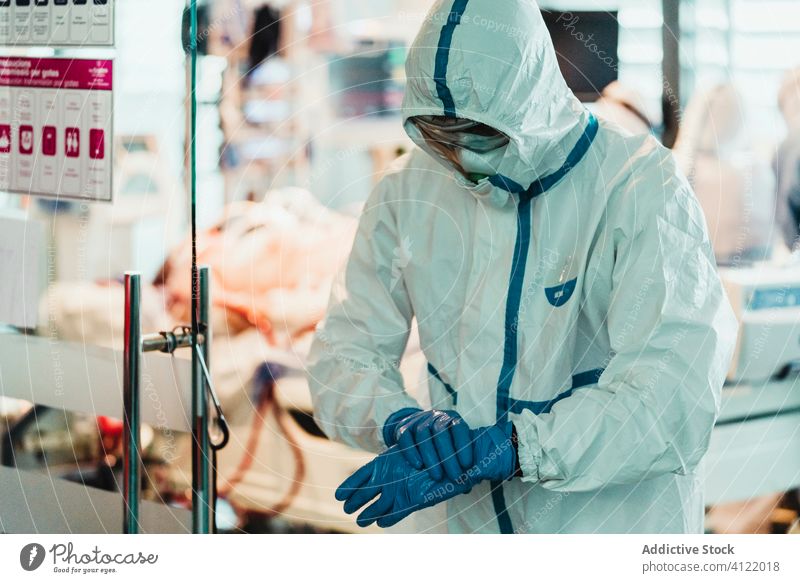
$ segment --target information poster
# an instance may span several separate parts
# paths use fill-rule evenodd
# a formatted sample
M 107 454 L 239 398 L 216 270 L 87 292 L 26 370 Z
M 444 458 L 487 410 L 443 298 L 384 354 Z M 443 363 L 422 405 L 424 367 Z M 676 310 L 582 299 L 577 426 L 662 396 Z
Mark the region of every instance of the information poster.
M 112 168 L 113 60 L 1 57 L 0 62 L 0 191 L 96 201 L 110 201 L 112 196 Z
M 50 46 L 112 46 L 114 42 L 114 0 L 0 0 L 0 45 L 17 46 L 45 45 Z

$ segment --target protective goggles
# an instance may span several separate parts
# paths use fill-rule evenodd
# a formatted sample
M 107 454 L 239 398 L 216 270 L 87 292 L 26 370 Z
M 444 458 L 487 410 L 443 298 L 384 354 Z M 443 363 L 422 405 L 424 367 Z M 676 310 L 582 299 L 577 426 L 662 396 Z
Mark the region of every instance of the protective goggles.
M 461 118 L 450 118 L 442 116 L 420 115 L 409 119 L 416 126 L 426 141 L 433 146 L 437 146 L 449 149 L 463 148 L 479 153 L 486 153 L 509 144 L 509 138 L 501 132 L 479 122 Z

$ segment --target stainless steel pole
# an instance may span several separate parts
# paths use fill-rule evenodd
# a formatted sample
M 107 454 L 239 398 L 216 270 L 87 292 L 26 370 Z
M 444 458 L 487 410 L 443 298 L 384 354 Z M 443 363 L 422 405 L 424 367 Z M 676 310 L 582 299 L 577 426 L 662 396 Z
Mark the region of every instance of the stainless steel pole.
M 127 272 L 125 276 L 125 317 L 123 403 L 123 461 L 124 465 L 123 484 L 123 534 L 135 534 L 139 532 L 139 505 L 141 490 L 140 412 L 140 369 L 141 347 L 141 320 L 140 316 L 141 284 L 139 273 Z
M 192 473 L 193 533 L 212 533 L 212 507 L 214 503 L 210 485 L 211 452 L 208 425 L 207 394 L 200 356 L 206 356 L 203 350 L 209 339 L 205 339 L 201 348 L 200 339 L 204 327 L 208 324 L 209 309 L 208 296 L 208 270 L 201 276 L 197 264 L 197 220 L 196 131 L 197 107 L 196 89 L 197 75 L 197 35 L 198 31 L 197 10 L 197 0 L 188 0 L 190 15 L 190 32 L 189 93 L 191 113 L 189 118 L 188 145 L 191 202 L 192 282 L 191 326 L 192 346 Z M 205 280 L 205 293 L 202 292 Z
M 211 369 L 211 344 L 212 340 L 211 319 L 210 267 L 204 265 L 199 267 L 200 304 L 199 309 L 199 330 L 202 340 L 202 347 L 203 361 L 200 366 L 203 380 L 201 384 L 202 392 L 202 411 L 203 415 L 202 424 L 204 428 L 202 445 L 204 465 L 202 472 L 206 480 L 205 485 L 206 498 L 208 505 L 207 532 L 213 533 L 215 521 L 216 487 L 216 478 L 210 438 L 210 421 L 208 397 L 209 393 L 207 383 L 211 382 L 210 378 L 206 380 L 206 375 Z
M 193 532 L 203 534 L 212 533 L 213 503 L 210 478 L 211 458 L 211 451 L 208 428 L 208 411 L 206 385 L 201 362 L 193 353 L 192 380 L 192 409 L 193 423 L 192 427 L 193 445 L 192 481 L 193 493 Z M 204 342 L 201 348 L 204 358 L 208 360 L 210 341 L 208 326 L 210 311 L 210 304 L 208 295 L 209 279 L 208 268 L 204 267 L 199 270 L 199 298 L 197 330 L 203 337 Z

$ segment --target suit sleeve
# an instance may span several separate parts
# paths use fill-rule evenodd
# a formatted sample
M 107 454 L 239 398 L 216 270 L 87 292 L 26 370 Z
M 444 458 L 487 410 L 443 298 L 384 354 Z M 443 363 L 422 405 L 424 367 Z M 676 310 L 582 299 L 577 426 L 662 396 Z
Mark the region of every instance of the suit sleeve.
M 631 228 L 614 228 L 616 257 L 612 277 L 612 296 L 607 322 L 612 355 L 597 385 L 580 390 L 555 405 L 550 413 L 537 416 L 527 411 L 515 421 L 519 435 L 519 456 L 524 481 L 535 481 L 545 488 L 563 491 L 587 491 L 614 484 L 634 483 L 668 473 L 690 474 L 706 452 L 719 407 L 720 392 L 730 363 L 738 326 L 718 275 L 701 211 L 689 187 L 677 176 L 656 189 L 661 200 L 620 211 L 611 207 L 609 212 L 624 212 L 630 218 Z
M 353 447 L 378 453 L 386 448 L 382 435 L 382 429 L 388 416 L 401 409 L 419 407 L 418 403 L 405 392 L 399 364 L 408 340 L 413 311 L 397 262 L 401 239 L 398 235 L 394 204 L 390 199 L 392 185 L 386 177 L 376 187 L 364 209 L 347 265 L 334 284 L 326 317 L 317 330 L 309 358 L 308 376 L 316 420 L 328 437 Z

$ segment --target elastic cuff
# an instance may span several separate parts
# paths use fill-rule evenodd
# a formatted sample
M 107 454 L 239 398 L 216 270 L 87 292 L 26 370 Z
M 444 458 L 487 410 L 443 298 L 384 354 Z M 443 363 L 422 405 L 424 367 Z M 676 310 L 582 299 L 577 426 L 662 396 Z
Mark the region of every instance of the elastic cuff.
M 386 444 L 387 448 L 395 445 L 395 434 L 397 426 L 406 418 L 411 415 L 422 411 L 422 409 L 416 408 L 403 408 L 391 414 L 387 419 L 382 432 L 384 443 Z
M 518 437 L 517 452 L 521 474 L 521 479 L 526 482 L 538 482 L 540 478 L 540 466 L 542 458 L 542 452 L 538 437 L 538 433 L 535 424 L 528 422 L 524 419 L 518 419 L 515 423 L 515 427 L 518 431 Z
M 522 477 L 523 475 L 520 464 L 519 457 L 519 442 L 516 427 L 512 422 L 512 427 L 511 442 L 513 447 L 514 453 L 514 470 L 513 477 Z

